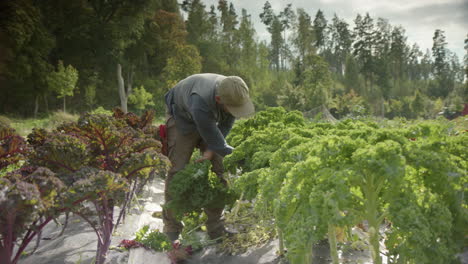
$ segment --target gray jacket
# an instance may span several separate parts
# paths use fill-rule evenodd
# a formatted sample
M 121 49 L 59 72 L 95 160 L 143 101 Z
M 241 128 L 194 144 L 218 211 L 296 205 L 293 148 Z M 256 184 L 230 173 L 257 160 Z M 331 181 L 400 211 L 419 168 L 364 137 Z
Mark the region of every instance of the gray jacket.
M 198 131 L 203 140 L 207 143 L 209 149 L 217 153 L 222 156 L 232 153 L 233 148 L 226 143 L 225 138 L 231 129 L 235 119 L 232 115 L 222 110 L 217 104 L 215 100 L 215 90 L 221 81 L 227 77 L 216 74 L 206 73 L 192 75 L 181 81 L 165 95 L 165 100 L 170 114 L 175 118 L 177 130 L 186 135 L 191 132 Z

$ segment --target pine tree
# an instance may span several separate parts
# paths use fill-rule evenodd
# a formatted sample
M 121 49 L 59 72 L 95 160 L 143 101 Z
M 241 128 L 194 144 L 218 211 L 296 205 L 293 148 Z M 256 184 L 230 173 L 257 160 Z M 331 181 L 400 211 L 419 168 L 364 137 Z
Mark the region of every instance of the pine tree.
M 197 45 L 201 42 L 206 39 L 207 28 L 209 27 L 207 20 L 209 16 L 205 10 L 205 5 L 199 0 L 194 0 L 190 2 L 185 2 L 182 6 L 184 11 L 188 12 L 188 17 L 186 23 L 187 30 L 188 32 L 187 41 L 192 44 Z
M 357 59 L 360 71 L 363 75 L 365 79 L 365 86 L 368 93 L 372 90 L 373 82 L 373 61 L 374 37 L 374 33 L 375 33 L 373 20 L 368 13 L 363 19 L 359 13 L 355 20 L 355 26 L 354 30 L 355 40 L 353 47 L 354 48 L 353 53 Z
M 236 35 L 237 35 L 237 41 L 240 45 L 241 51 L 240 61 L 242 65 L 247 65 L 254 66 L 256 62 L 256 55 L 255 53 L 256 45 L 254 37 L 255 35 L 255 30 L 252 23 L 251 19 L 251 15 L 249 15 L 245 9 L 242 9 L 242 13 L 240 25 Z
M 263 8 L 263 12 L 260 14 L 260 18 L 263 23 L 267 26 L 267 29 L 271 35 L 271 49 L 270 54 L 272 63 L 274 67 L 277 71 L 281 69 L 281 61 L 280 57 L 281 55 L 281 50 L 283 46 L 284 42 L 282 35 L 282 25 L 280 20 L 278 16 L 274 12 L 272 8 L 270 2 L 266 1 Z
M 324 16 L 323 12 L 319 9 L 316 14 L 315 18 L 313 22 L 313 26 L 315 35 L 315 40 L 314 44 L 316 48 L 321 52 L 324 48 L 327 41 L 327 23 L 328 23 Z
M 445 98 L 453 89 L 453 80 L 450 79 L 450 69 L 448 52 L 447 48 L 447 44 L 444 31 L 437 28 L 434 33 L 432 51 L 432 55 L 434 59 L 433 69 L 433 73 L 437 83 L 430 92 L 432 96 L 440 96 Z
M 218 6 L 218 10 L 220 10 L 221 14 L 220 20 L 222 27 L 222 37 L 223 55 L 224 53 L 226 63 L 232 68 L 238 64 L 240 53 L 239 43 L 235 43 L 235 39 L 236 27 L 238 23 L 237 19 L 237 15 L 234 7 L 232 2 L 227 9 L 227 5 Z M 222 0 L 218 3 L 226 2 Z
M 352 34 L 346 21 L 341 19 L 335 14 L 332 20 L 332 24 L 329 27 L 331 38 L 331 47 L 334 57 L 333 61 L 334 63 L 334 67 L 339 75 L 344 76 L 344 67 L 347 58 L 351 51 L 352 39 Z
M 447 67 L 447 47 L 446 49 L 447 44 L 445 36 L 443 30 L 437 29 L 434 34 L 433 41 L 432 51 L 432 55 L 434 58 L 434 72 L 435 76 L 440 77 L 441 77 L 446 73 Z
M 410 78 L 408 79 L 413 81 L 422 79 L 422 76 L 420 66 L 420 58 L 422 57 L 422 53 L 419 47 L 416 43 L 414 43 L 411 48 L 408 55 L 407 76 Z
M 394 27 L 391 33 L 390 59 L 391 71 L 393 82 L 393 87 L 400 87 L 404 78 L 406 59 L 407 55 L 406 54 L 406 37 L 404 34 L 404 28 L 397 26 L 399 27 Z
M 291 51 L 287 42 L 288 39 L 286 33 L 292 25 L 294 20 L 295 20 L 295 15 L 291 4 L 289 4 L 279 13 L 278 17 L 280 20 L 282 28 L 284 42 L 282 47 L 281 48 L 281 59 L 282 69 L 286 68 L 287 59 L 290 57 Z
M 298 63 L 302 63 L 305 57 L 311 54 L 315 54 L 315 48 L 311 45 L 314 41 L 314 33 L 311 18 L 304 9 L 300 8 L 297 11 L 297 21 L 294 26 L 293 39 L 293 43 L 295 47 L 298 54 Z
M 432 76 L 432 69 L 433 65 L 431 53 L 429 49 L 426 49 L 426 51 L 423 56 L 420 63 L 420 69 L 421 75 L 423 80 L 429 80 Z

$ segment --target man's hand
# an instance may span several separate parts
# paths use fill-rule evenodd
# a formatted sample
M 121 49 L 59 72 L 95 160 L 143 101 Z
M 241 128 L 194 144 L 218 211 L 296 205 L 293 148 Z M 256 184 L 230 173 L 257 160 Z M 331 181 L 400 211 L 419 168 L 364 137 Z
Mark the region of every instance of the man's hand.
M 214 156 L 214 152 L 210 150 L 208 150 L 203 153 L 203 157 L 199 158 L 201 159 L 196 160 L 196 162 L 201 162 L 207 160 L 212 160 L 213 156 Z

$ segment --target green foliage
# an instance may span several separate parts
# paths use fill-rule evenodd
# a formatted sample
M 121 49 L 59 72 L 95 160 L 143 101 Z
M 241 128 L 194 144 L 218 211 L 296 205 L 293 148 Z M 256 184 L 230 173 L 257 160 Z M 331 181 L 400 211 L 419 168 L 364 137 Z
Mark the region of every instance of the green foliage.
M 33 118 L 22 119 L 16 118 L 11 118 L 11 125 L 21 136 L 25 137 L 32 132 L 33 128 L 41 128 L 51 130 L 55 128 L 59 125 L 65 122 L 73 122 L 78 120 L 79 116 L 61 111 L 56 111 L 58 112 L 53 112 L 49 115 L 45 117 L 37 119 Z
M 64 66 L 62 61 L 59 61 L 57 68 L 57 71 L 53 71 L 48 77 L 48 84 L 51 90 L 56 92 L 58 94 L 57 98 L 62 98 L 66 96 L 72 96 L 74 92 L 78 78 L 78 72 L 72 65 Z
M 163 70 L 163 78 L 165 82 L 167 88 L 171 88 L 177 84 L 177 82 L 185 78 L 190 75 L 201 72 L 201 58 L 198 51 L 195 46 L 189 45 L 178 45 L 175 50 L 173 56 L 168 58 L 166 66 Z
M 306 98 L 305 105 L 308 109 L 314 108 L 323 105 L 328 105 L 331 96 L 330 91 L 332 83 L 331 74 L 328 68 L 328 65 L 325 60 L 320 57 L 316 55 L 310 55 L 305 57 L 300 74 L 296 75 L 296 80 L 302 92 L 304 97 Z
M 364 98 L 358 95 L 354 90 L 350 90 L 350 92 L 345 94 L 341 96 L 336 96 L 333 100 L 330 106 L 335 109 L 334 115 L 336 118 L 351 117 L 361 117 L 369 115 L 369 107 L 366 102 Z
M 86 103 L 90 106 L 92 106 L 95 104 L 96 100 L 96 86 L 94 85 L 89 85 L 85 87 L 85 99 Z
M 112 111 L 108 110 L 107 110 L 103 107 L 101 106 L 97 108 L 90 112 L 90 113 L 94 115 L 98 114 L 107 115 L 111 116 L 113 113 Z
M 11 121 L 8 117 L 4 116 L 0 116 L 0 127 L 4 128 L 5 127 L 10 127 L 11 125 Z
M 47 76 L 53 68 L 49 60 L 50 54 L 56 45 L 54 36 L 49 30 L 46 23 L 44 23 L 44 16 L 41 11 L 40 7 L 31 1 L 18 1 L 13 2 L 2 2 L 0 8 L 0 22 L 2 25 L 2 38 L 6 39 L 0 45 L 3 55 L 0 61 L 0 66 L 3 77 L 0 85 L 3 87 L 0 98 L 0 105 L 5 106 L 11 106 L 9 111 L 5 108 L 0 111 L 5 112 L 10 112 L 25 114 L 31 109 L 35 98 L 47 92 Z
M 142 86 L 138 88 L 135 88 L 129 96 L 129 99 L 128 97 L 130 103 L 135 105 L 135 107 L 139 110 L 143 110 L 147 107 L 145 106 L 150 106 L 154 105 L 153 99 L 153 95 L 152 94 L 147 92 L 143 86 Z
M 236 197 L 235 193 L 229 189 L 224 180 L 219 179 L 217 175 L 210 170 L 212 164 L 208 161 L 198 163 L 194 162 L 189 163 L 185 168 L 174 175 L 169 188 L 169 193 L 172 199 L 166 206 L 171 208 L 177 218 L 181 219 L 185 213 L 200 212 L 204 208 L 220 208 L 226 205 L 230 205 L 235 201 Z
M 227 138 L 229 144 L 235 147 L 239 146 L 244 140 L 251 136 L 254 131 L 261 130 L 265 130 L 270 124 L 275 123 L 280 123 L 286 126 L 290 125 L 293 126 L 302 126 L 306 123 L 302 115 L 299 111 L 295 111 L 287 112 L 284 108 L 280 107 L 272 107 L 265 111 L 258 112 L 255 116 L 249 119 L 239 120 L 233 128 Z
M 0 101 L 0 113 L 12 113 L 24 116 L 47 112 L 58 105 L 51 91 L 59 90 L 58 97 L 72 96 L 73 103 L 70 107 L 73 111 L 82 112 L 100 105 L 108 109 L 115 106 L 115 71 L 117 64 L 122 65 L 122 75 L 126 89 L 143 86 L 153 95 L 157 111 L 164 112 L 162 97 L 169 87 L 191 74 L 201 72 L 212 72 L 227 75 L 237 75 L 246 80 L 257 109 L 280 105 L 292 110 L 306 111 L 318 104 L 341 100 L 342 92 L 337 92 L 334 84 L 343 83 L 346 93 L 353 91 L 362 98 L 368 113 L 381 116 L 387 113 L 391 117 L 424 118 L 433 117 L 442 109 L 431 109 L 438 97 L 445 101 L 444 105 L 457 112 L 466 92 L 463 82 L 463 63 L 450 51 L 443 30 L 435 30 L 433 48 L 424 53 L 415 43 L 409 43 L 404 28 L 390 24 L 386 19 L 374 17 L 370 14 L 359 14 L 351 25 L 336 15 L 329 19 L 319 9 L 313 19 L 307 11 L 288 5 L 278 9 L 266 2 L 259 17 L 271 35 L 269 42 L 257 40 L 251 16 L 246 10 L 236 11 L 235 6 L 224 1 L 209 7 L 201 1 L 185 1 L 181 6 L 187 13 L 185 21 L 174 1 L 145 0 L 135 3 L 129 0 L 113 1 L 103 5 L 97 0 L 81 2 L 69 1 L 56 5 L 44 0 L 37 4 L 30 0 L 16 2 L 4 2 L 0 8 L 5 40 L 0 46 L 3 55 L 0 66 L 5 74 L 0 83 L 4 87 Z M 383 109 L 387 105 L 404 96 L 413 97 L 418 90 L 424 100 L 425 111 L 412 113 Z M 64 65 L 73 65 L 80 74 L 75 91 L 65 89 L 66 85 L 58 84 L 66 75 L 67 68 L 58 64 L 59 70 L 53 71 L 58 58 L 62 59 Z M 338 109 L 338 115 L 346 115 L 347 109 Z M 409 110 L 412 103 L 404 102 L 403 107 Z M 101 36 L 107 36 L 104 42 Z
M 256 123 L 254 118 L 241 122 L 234 127 L 230 136 L 231 142 L 238 142 L 234 153 L 225 158 L 226 168 L 234 167 L 243 173 L 233 182 L 237 192 L 244 194 L 245 199 L 252 200 L 259 219 L 267 219 L 274 217 L 278 230 L 283 236 L 288 258 L 294 263 L 304 263 L 311 258 L 311 246 L 328 235 L 335 235 L 334 227 L 349 228 L 364 220 L 369 224 L 369 241 L 374 262 L 381 264 L 379 242 L 383 237 L 378 231 L 385 220 L 392 223 L 392 229 L 386 233 L 385 243 L 390 252 L 391 263 L 422 263 L 434 260 L 439 263 L 451 263 L 463 242 L 464 224 L 467 220 L 466 201 L 460 198 L 463 194 L 463 188 L 466 184 L 466 155 L 461 149 L 466 148 L 467 134 L 452 134 L 452 128 L 445 123 L 430 121 L 413 123 L 399 122 L 378 123 L 366 121 L 345 120 L 334 125 L 323 123 L 276 123 L 286 113 L 274 108 L 258 114 L 262 122 Z
M 75 122 L 78 120 L 79 116 L 61 111 L 55 111 L 57 112 L 53 112 L 49 117 L 47 123 L 48 128 L 54 128 L 64 123 Z
M 195 232 L 198 231 L 206 231 L 206 227 L 205 224 L 207 220 L 207 215 L 203 212 L 190 212 L 192 213 L 187 213 L 182 217 L 181 222 L 183 223 L 184 227 L 181 234 L 181 245 L 187 245 L 191 247 L 193 251 L 197 251 L 202 249 L 207 246 L 212 244 L 216 241 L 207 240 Z
M 171 249 L 172 248 L 172 244 L 171 243 L 165 234 L 161 233 L 158 229 L 150 230 L 150 229 L 149 225 L 146 225 L 136 232 L 135 242 L 136 241 L 142 244 L 146 247 L 153 250 L 158 251 L 166 251 Z

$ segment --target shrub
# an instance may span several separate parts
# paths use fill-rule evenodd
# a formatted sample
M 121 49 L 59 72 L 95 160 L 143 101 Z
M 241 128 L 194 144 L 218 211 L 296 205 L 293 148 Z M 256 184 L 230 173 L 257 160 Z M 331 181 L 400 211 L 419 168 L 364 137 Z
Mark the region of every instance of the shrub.
M 5 116 L 1 116 L 0 114 L 0 127 L 7 127 L 11 126 L 11 120 Z
M 103 114 L 111 116 L 113 113 L 112 111 L 108 110 L 107 110 L 101 106 L 100 106 L 89 113 L 94 114 Z
M 71 122 L 75 122 L 77 121 L 79 116 L 68 113 L 61 111 L 56 111 L 58 112 L 54 112 L 49 118 L 48 125 L 48 127 L 55 127 L 63 123 Z
M 171 243 L 165 234 L 161 233 L 158 229 L 152 230 L 150 230 L 149 225 L 144 225 L 141 229 L 137 231 L 135 241 L 139 242 L 140 243 L 144 246 L 153 250 L 158 251 L 166 251 L 172 248 Z

